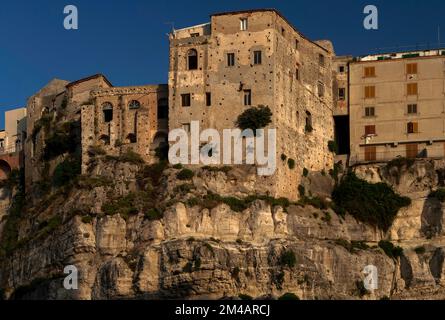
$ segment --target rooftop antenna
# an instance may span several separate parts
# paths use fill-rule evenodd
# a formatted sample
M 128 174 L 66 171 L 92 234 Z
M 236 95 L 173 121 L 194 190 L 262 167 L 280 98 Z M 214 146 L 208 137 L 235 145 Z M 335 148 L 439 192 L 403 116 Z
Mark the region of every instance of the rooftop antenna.
M 441 40 L 440 29 L 440 25 L 438 25 L 438 50 L 440 48 L 441 44 Z
M 175 31 L 175 23 L 173 22 L 164 22 L 164 24 L 172 26 L 171 27 L 171 32 L 174 33 Z

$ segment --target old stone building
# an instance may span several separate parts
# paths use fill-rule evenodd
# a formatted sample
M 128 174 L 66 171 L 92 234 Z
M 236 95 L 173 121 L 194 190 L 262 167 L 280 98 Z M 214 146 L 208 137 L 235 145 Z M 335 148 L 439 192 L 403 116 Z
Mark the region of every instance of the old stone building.
M 27 107 L 28 114 L 27 121 L 27 137 L 25 147 L 25 173 L 27 186 L 35 185 L 45 180 L 65 158 L 66 150 L 75 153 L 81 162 L 84 173 L 89 160 L 89 147 L 100 147 L 111 155 L 117 155 L 128 150 L 132 150 L 138 153 L 148 162 L 153 161 L 156 147 L 167 143 L 168 129 L 168 89 L 166 85 L 154 85 L 135 87 L 114 87 L 105 76 L 99 74 L 72 82 L 55 79 L 29 99 Z M 52 139 L 55 146 L 61 148 L 61 154 L 47 159 L 48 143 Z M 69 140 L 64 142 L 71 146 L 63 146 L 64 136 Z
M 188 129 L 192 121 L 200 121 L 201 129 L 212 128 L 220 131 L 234 128 L 238 116 L 244 111 L 252 106 L 268 105 L 273 114 L 271 128 L 277 129 L 277 172 L 271 177 L 264 177 L 264 183 L 268 185 L 270 193 L 275 196 L 282 196 L 294 199 L 298 197 L 298 187 L 305 167 L 309 171 L 331 170 L 333 163 L 333 155 L 328 149 L 328 141 L 333 140 L 334 131 L 332 112 L 333 101 L 332 94 L 332 59 L 334 55 L 332 44 L 328 41 L 315 42 L 308 39 L 292 26 L 281 14 L 274 10 L 251 10 L 211 15 L 211 23 L 174 31 L 170 36 L 170 57 L 169 90 L 170 113 L 169 122 L 170 129 L 182 127 Z M 295 168 L 289 164 L 290 159 L 295 161 Z
M 55 135 L 63 126 L 66 135 L 69 136 L 70 141 L 66 141 L 66 144 L 70 144 L 69 148 L 79 154 L 81 149 L 80 140 L 81 124 L 80 126 L 81 109 L 82 105 L 91 103 L 91 91 L 101 88 L 111 87 L 111 83 L 102 75 L 95 75 L 71 83 L 67 81 L 56 79 L 53 80 L 28 100 L 27 109 L 27 138 L 25 144 L 25 176 L 26 186 L 29 187 L 48 179 L 48 176 L 63 159 L 63 157 L 51 157 L 51 159 L 45 159 L 48 139 L 60 140 L 60 136 Z
M 118 155 L 123 151 L 131 150 L 141 155 L 146 162 L 154 162 L 156 149 L 168 141 L 168 89 L 166 85 L 148 85 L 150 86 L 126 87 L 112 87 L 91 91 L 91 104 L 82 106 L 82 157 L 83 171 L 85 171 L 88 162 L 89 154 L 88 148 L 92 146 L 99 146 L 111 155 Z

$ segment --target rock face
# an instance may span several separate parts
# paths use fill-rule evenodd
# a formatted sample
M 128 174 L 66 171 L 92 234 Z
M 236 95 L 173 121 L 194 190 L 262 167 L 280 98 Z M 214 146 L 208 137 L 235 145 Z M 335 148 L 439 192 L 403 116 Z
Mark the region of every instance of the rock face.
M 221 195 L 242 197 L 254 193 L 259 186 L 249 182 L 243 168 L 237 168 L 228 173 L 199 170 L 191 182 L 179 182 L 175 178 L 178 170 L 167 169 L 162 183 L 156 190 L 166 204 L 162 219 L 152 219 L 141 213 L 128 216 L 124 214 L 107 215 L 99 214 L 103 204 L 109 200 L 111 190 L 123 196 L 137 188 L 138 166 L 123 163 L 101 164 L 93 173 L 111 177 L 116 181 L 113 185 L 95 186 L 89 189 L 75 188 L 62 198 L 39 210 L 28 210 L 29 217 L 19 224 L 21 238 L 32 233 L 41 217 L 56 215 L 64 218 L 59 226 L 46 234 L 24 241 L 0 262 L 0 282 L 6 297 L 20 299 L 160 299 L 164 298 L 217 299 L 245 294 L 255 297 L 275 298 L 291 291 L 303 299 L 379 299 L 385 297 L 396 299 L 428 299 L 445 297 L 443 218 L 443 206 L 438 200 L 427 197 L 431 190 L 441 186 L 439 173 L 444 164 L 437 162 L 419 162 L 409 167 L 391 169 L 381 166 L 355 167 L 356 174 L 370 181 L 390 183 L 399 193 L 413 197 L 413 204 L 408 208 L 402 209 L 392 228 L 387 234 L 359 222 L 350 216 L 338 217 L 331 209 L 321 210 L 311 206 L 291 205 L 287 207 L 272 205 L 266 200 L 254 200 L 246 209 L 234 211 L 228 204 L 220 203 L 210 209 L 190 202 L 191 198 L 210 190 Z M 379 288 L 371 293 L 358 286 L 364 278 L 363 270 L 370 265 L 377 266 Z M 404 249 L 403 257 L 395 259 L 388 257 L 377 245 L 380 240 L 390 240 Z M 64 267 L 74 265 L 79 273 L 78 290 L 66 290 L 63 285 L 65 276 Z M 317 190 L 328 188 L 328 183 L 314 182 Z M 178 199 L 180 184 L 189 186 Z

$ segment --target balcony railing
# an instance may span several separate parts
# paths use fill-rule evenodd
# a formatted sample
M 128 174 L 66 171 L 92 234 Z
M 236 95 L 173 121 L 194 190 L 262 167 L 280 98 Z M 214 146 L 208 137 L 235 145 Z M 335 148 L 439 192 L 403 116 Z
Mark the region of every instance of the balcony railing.
M 400 157 L 416 159 L 441 159 L 445 158 L 445 149 L 443 145 L 439 145 L 435 146 L 428 146 L 424 148 L 419 147 L 417 151 L 413 150 L 407 150 L 404 146 L 400 146 L 391 150 L 380 151 L 374 152 L 366 152 L 363 150 L 358 153 L 352 153 L 349 160 L 349 164 L 352 165 L 368 163 L 388 162 L 395 159 Z

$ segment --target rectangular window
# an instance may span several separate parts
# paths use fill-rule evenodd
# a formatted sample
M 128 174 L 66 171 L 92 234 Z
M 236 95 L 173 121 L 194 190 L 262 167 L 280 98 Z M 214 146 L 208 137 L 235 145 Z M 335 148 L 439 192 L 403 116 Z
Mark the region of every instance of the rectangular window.
M 339 73 L 344 73 L 345 71 L 345 66 L 339 66 Z
M 374 117 L 375 115 L 375 107 L 366 107 L 365 110 L 365 117 Z
M 251 90 L 244 90 L 244 105 L 247 106 L 251 106 L 252 102 L 252 95 Z
M 191 95 L 189 94 L 183 94 L 181 95 L 182 107 L 190 107 L 191 105 Z
M 365 149 L 365 161 L 376 161 L 376 146 L 366 146 Z
M 324 88 L 324 84 L 320 82 L 318 82 L 318 96 L 320 97 L 324 97 L 325 90 Z
M 418 93 L 418 84 L 416 83 L 408 83 L 407 86 L 407 95 L 417 95 Z
M 375 86 L 366 86 L 365 89 L 365 98 L 368 99 L 375 98 Z
M 299 70 L 297 67 L 296 72 L 296 80 L 299 80 L 300 78 Z
M 376 76 L 375 71 L 375 67 L 365 67 L 364 70 L 364 76 L 365 78 L 370 77 L 374 77 Z
M 299 41 L 297 38 L 295 41 L 295 49 L 297 49 L 298 51 L 299 45 Z
M 408 109 L 407 112 L 409 114 L 417 114 L 417 104 L 409 104 L 407 108 Z
M 246 31 L 248 28 L 248 20 L 247 18 L 244 18 L 240 19 L 240 30 L 242 31 Z
M 323 54 L 319 54 L 319 65 L 323 67 L 325 66 L 325 56 Z
M 418 123 L 414 122 L 409 122 L 407 125 L 407 133 L 410 134 L 418 133 Z
M 410 63 L 406 65 L 406 71 L 408 75 L 413 74 L 417 74 L 417 63 Z
M 198 33 L 191 33 L 190 36 L 193 37 L 198 37 L 201 35 Z
M 185 132 L 190 133 L 190 124 L 188 123 L 184 123 L 186 124 L 182 124 L 182 127 Z
M 339 98 L 339 100 L 345 100 L 346 95 L 346 91 L 345 88 L 339 88 L 338 94 Z
M 228 53 L 227 56 L 227 63 L 228 67 L 231 67 L 235 65 L 235 53 Z
M 211 106 L 211 94 L 212 93 L 208 92 L 206 94 L 206 106 Z
M 375 135 L 376 133 L 376 129 L 375 125 L 368 125 L 366 126 L 365 127 L 365 134 L 366 136 L 371 135 Z
M 418 151 L 418 145 L 416 144 L 407 144 L 406 147 L 406 156 L 408 159 L 412 159 L 417 158 L 419 152 Z
M 254 51 L 254 64 L 257 65 L 261 64 L 262 62 L 262 51 Z

